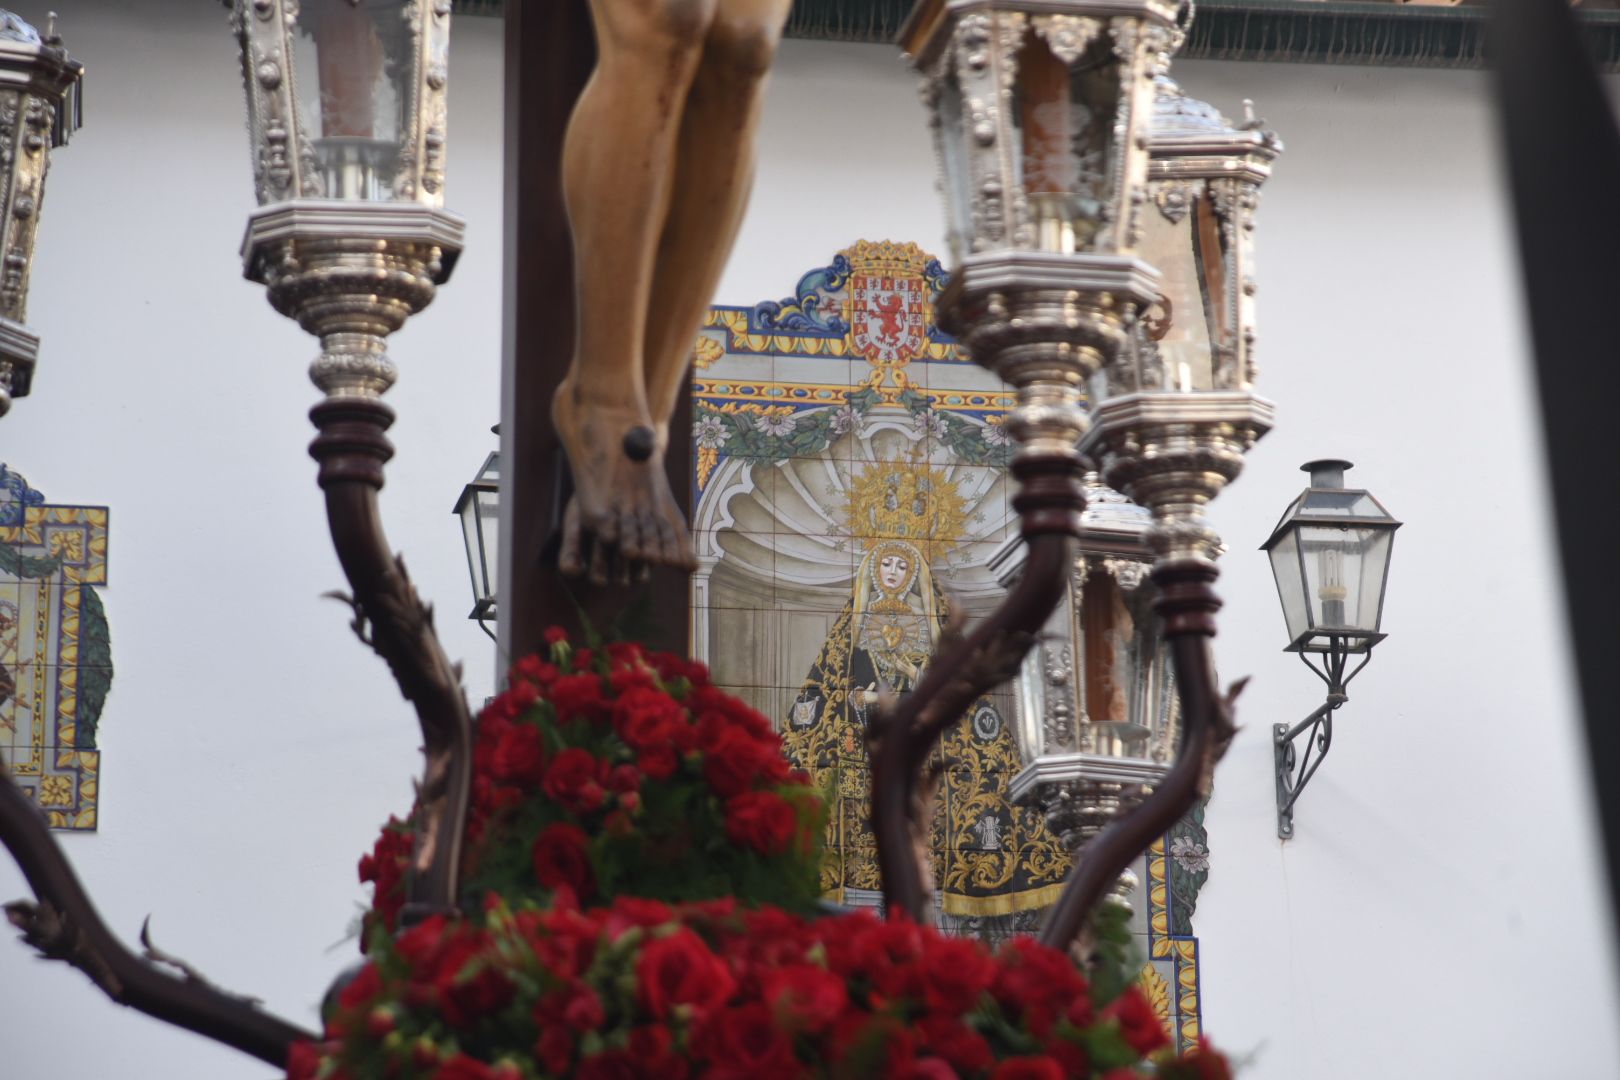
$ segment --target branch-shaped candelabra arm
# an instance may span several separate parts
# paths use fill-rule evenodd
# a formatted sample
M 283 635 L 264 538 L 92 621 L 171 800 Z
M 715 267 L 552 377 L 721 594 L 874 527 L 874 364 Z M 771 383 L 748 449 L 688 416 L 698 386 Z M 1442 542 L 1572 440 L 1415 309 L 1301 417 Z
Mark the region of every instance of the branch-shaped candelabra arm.
M 1039 936 L 1042 943 L 1065 949 L 1080 936 L 1089 914 L 1142 852 L 1180 820 L 1199 798 L 1208 796 L 1213 766 L 1224 753 L 1235 731 L 1231 706 L 1235 692 L 1224 697 L 1218 690 L 1209 643 L 1215 632 L 1215 613 L 1222 604 L 1211 587 L 1219 572 L 1214 565 L 1198 559 L 1158 564 L 1152 576 L 1160 594 L 1156 604 L 1169 643 L 1182 710 L 1182 738 L 1175 763 L 1166 777 L 1138 807 L 1102 831 L 1078 853 L 1076 864 Z
M 1312 664 L 1306 651 L 1298 653 L 1302 662 L 1324 681 L 1328 691 L 1325 703 L 1296 725 L 1276 724 L 1273 728 L 1275 778 L 1278 813 L 1278 838 L 1286 840 L 1294 835 L 1293 808 L 1304 789 L 1324 760 L 1331 746 L 1333 713 L 1348 701 L 1346 690 L 1348 684 L 1370 659 L 1370 648 L 1362 654 L 1362 660 L 1346 674 L 1350 654 L 1345 637 L 1330 638 L 1329 650 L 1324 655 L 1321 669 Z M 1304 750 L 1302 754 L 1296 750 L 1295 741 L 1304 736 Z
M 47 958 L 63 961 L 83 972 L 115 1002 L 222 1043 L 280 1068 L 285 1066 L 290 1045 L 318 1037 L 264 1011 L 253 1000 L 229 994 L 190 974 L 174 975 L 129 951 L 106 926 L 38 811 L 0 763 L 0 842 L 11 852 L 38 899 L 37 904 L 20 901 L 6 905 L 7 918 L 22 931 L 25 940 Z
M 471 720 L 457 667 L 448 660 L 434 629 L 431 609 L 419 599 L 400 559 L 393 554 L 381 526 L 377 498 L 393 449 L 385 434 L 395 415 L 380 399 L 396 378 L 385 339 L 431 301 L 462 247 L 463 223 L 440 209 L 415 204 L 294 201 L 264 207 L 251 218 L 244 248 L 247 276 L 266 284 L 272 304 L 321 340 L 322 351 L 311 367 L 311 378 L 327 397 L 310 412 L 319 433 L 309 450 L 318 463 L 334 545 L 350 585 L 355 632 L 382 657 L 419 717 L 426 764 L 414 812 L 420 835 L 407 888 L 406 920 L 455 909 L 462 842 L 471 783 Z

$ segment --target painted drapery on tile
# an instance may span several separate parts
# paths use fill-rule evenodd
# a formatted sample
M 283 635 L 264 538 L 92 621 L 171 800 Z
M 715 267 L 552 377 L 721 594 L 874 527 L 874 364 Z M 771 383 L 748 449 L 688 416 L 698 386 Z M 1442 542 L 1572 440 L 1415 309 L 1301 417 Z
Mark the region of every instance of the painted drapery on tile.
M 986 558 L 1017 527 L 1009 506 L 1011 444 L 1001 425 L 1014 400 L 1007 387 L 968 360 L 933 323 L 933 301 L 947 277 L 936 260 L 913 244 L 862 241 L 802 277 L 790 297 L 743 308 L 715 307 L 696 345 L 693 379 L 694 537 L 700 563 L 693 585 L 693 653 L 710 664 L 716 681 L 774 718 L 795 763 L 807 769 L 829 795 L 827 893 L 845 904 L 877 904 L 878 878 L 866 811 L 870 791 L 863 730 L 881 688 L 902 692 L 914 685 L 948 619 L 980 617 L 1003 595 Z M 1020 764 L 1012 737 L 1010 689 L 981 698 L 949 735 L 938 759 L 946 770 L 932 837 L 940 922 L 948 930 L 991 937 L 1034 929 L 1068 871 L 1068 858 L 1035 813 L 1009 806 L 1004 790 Z M 1160 1015 L 1179 1038 L 1196 1038 L 1198 1023 L 1196 941 L 1171 929 L 1171 913 L 1181 909 L 1161 850 L 1155 881 L 1151 855 L 1139 866 L 1138 927 L 1148 957 L 1142 981 L 1165 1005 Z
M 0 698 L 0 754 L 22 788 L 42 809 L 53 829 L 95 830 L 100 756 L 97 746 L 97 729 L 113 675 L 107 620 L 96 588 L 107 583 L 107 508 L 51 504 L 16 471 L 0 463 Z

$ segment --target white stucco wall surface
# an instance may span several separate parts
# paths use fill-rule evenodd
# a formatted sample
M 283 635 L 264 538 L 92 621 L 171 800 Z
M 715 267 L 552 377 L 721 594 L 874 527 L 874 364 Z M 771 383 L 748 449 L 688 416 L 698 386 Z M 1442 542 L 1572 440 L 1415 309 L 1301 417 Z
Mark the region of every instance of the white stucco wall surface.
M 1260 363 L 1281 420 L 1213 514 L 1227 542 L 1219 659 L 1226 676 L 1254 675 L 1208 819 L 1214 866 L 1195 921 L 1203 952 L 1205 1027 L 1260 1080 L 1614 1075 L 1620 1068 L 1610 936 L 1565 635 L 1512 243 L 1498 182 L 1488 85 L 1480 74 L 1285 65 L 1179 64 L 1184 86 L 1232 114 L 1248 96 L 1289 144 L 1260 210 Z M 160 945 L 285 1016 L 310 1024 L 325 983 L 356 954 L 344 938 L 363 898 L 353 868 L 385 817 L 406 808 L 417 760 L 413 720 L 382 665 L 350 637 L 345 611 L 319 595 L 344 583 L 325 532 L 305 413 L 317 396 L 303 373 L 316 345 L 241 279 L 236 247 L 252 201 L 237 63 L 221 7 L 179 0 L 83 2 L 62 12 L 61 32 L 88 67 L 87 127 L 53 163 L 29 313 L 45 344 L 34 392 L 0 423 L 0 455 L 52 498 L 112 507 L 109 613 L 117 674 L 104 718 L 100 832 L 63 843 L 114 928 L 132 941 L 147 912 Z M 392 344 L 401 374 L 384 515 L 478 701 L 491 690 L 492 646 L 463 615 L 471 601 L 452 501 L 493 444 L 500 346 L 500 42 L 498 21 L 460 19 L 452 63 L 449 206 L 469 219 L 468 246 L 453 280 Z M 798 275 L 858 238 L 943 243 L 932 161 L 913 81 L 890 48 L 787 43 L 770 93 L 754 207 L 716 300 L 739 305 L 789 294 Z M 1333 753 L 1299 804 L 1296 840 L 1276 841 L 1269 731 L 1316 706 L 1319 684 L 1282 650 L 1282 619 L 1259 543 L 1304 481 L 1300 462 L 1336 455 L 1407 524 L 1396 541 L 1383 643 L 1339 714 Z M 10 1080 L 149 1077 L 264 1080 L 273 1069 L 109 1004 L 80 976 L 0 939 L 0 1075 Z M 0 858 L 0 899 L 27 895 L 21 876 Z M 17 3 L 19 14 L 43 24 L 45 4 Z

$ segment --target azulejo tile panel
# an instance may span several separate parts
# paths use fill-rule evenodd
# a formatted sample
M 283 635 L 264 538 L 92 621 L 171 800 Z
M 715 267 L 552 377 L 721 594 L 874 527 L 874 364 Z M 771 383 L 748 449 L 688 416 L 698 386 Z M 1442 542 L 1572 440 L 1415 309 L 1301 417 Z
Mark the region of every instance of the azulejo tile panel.
M 1009 509 L 1011 444 L 1003 422 L 1014 401 L 1010 390 L 974 364 L 934 322 L 934 303 L 947 278 L 938 260 L 912 243 L 859 241 L 803 275 L 790 296 L 745 307 L 712 308 L 694 351 L 693 528 L 700 564 L 693 586 L 693 653 L 710 664 L 716 680 L 761 708 L 781 727 L 789 755 L 824 787 L 830 811 L 824 886 L 829 897 L 850 905 L 878 904 L 875 856 L 865 816 L 870 787 L 861 731 L 880 690 L 914 686 L 950 614 L 983 615 L 1003 594 L 986 556 L 1017 528 Z M 1035 813 L 1008 804 L 1005 787 L 1019 766 L 1009 693 L 995 692 L 978 702 L 945 741 L 943 789 L 933 829 L 938 921 L 953 932 L 996 938 L 1033 931 L 1060 889 L 1071 860 Z M 1200 821 L 1173 833 L 1139 863 L 1136 923 L 1143 954 L 1140 980 L 1170 1032 L 1184 1045 L 1199 1032 L 1197 950 L 1190 926 L 1191 903 L 1208 869 Z M 1202 871 L 1187 872 L 1179 860 L 1196 860 L 1190 844 L 1205 854 Z
M 0 756 L 25 793 L 41 807 L 53 829 L 95 830 L 100 762 L 98 731 L 113 677 L 109 627 L 97 587 L 106 585 L 109 511 L 104 507 L 51 504 L 10 466 L 0 463 L 0 698 Z

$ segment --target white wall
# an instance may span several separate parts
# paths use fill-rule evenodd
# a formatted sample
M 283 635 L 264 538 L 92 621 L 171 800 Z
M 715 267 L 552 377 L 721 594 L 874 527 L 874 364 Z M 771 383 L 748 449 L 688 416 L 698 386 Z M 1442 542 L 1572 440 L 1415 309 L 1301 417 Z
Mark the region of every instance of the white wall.
M 1199 909 L 1207 1028 L 1230 1049 L 1255 1052 L 1250 1078 L 1607 1076 L 1620 1058 L 1609 941 L 1559 606 L 1535 414 L 1483 79 L 1476 74 L 1184 63 L 1183 83 L 1232 112 L 1249 95 L 1289 143 L 1260 215 L 1262 383 L 1283 418 L 1215 512 L 1228 542 L 1220 657 L 1227 675 L 1254 674 L 1208 822 L 1216 861 Z M 343 582 L 324 532 L 304 412 L 317 396 L 302 373 L 315 345 L 240 279 L 235 250 L 251 199 L 237 68 L 221 9 L 208 2 L 81 3 L 65 12 L 61 30 L 88 67 L 88 125 L 53 168 L 29 319 L 46 340 L 34 394 L 0 424 L 0 455 L 53 498 L 112 505 L 111 586 L 105 591 L 118 670 L 105 718 L 101 833 L 63 841 L 114 927 L 131 938 L 148 911 L 160 944 L 286 1016 L 309 1022 L 326 980 L 354 954 L 340 941 L 361 897 L 353 867 L 383 817 L 407 806 L 417 738 L 383 667 L 349 638 L 342 610 L 317 596 Z M 468 587 L 450 503 L 490 447 L 497 395 L 500 228 L 498 23 L 462 18 L 455 33 L 450 205 L 469 218 L 468 252 L 438 302 L 396 338 L 396 457 L 384 499 L 387 519 L 479 700 L 490 689 L 491 647 L 464 614 Z M 799 274 L 859 237 L 943 246 L 931 159 L 912 79 L 889 48 L 787 44 L 771 95 L 754 210 L 716 300 L 737 305 L 788 294 Z M 1269 728 L 1313 709 L 1319 684 L 1281 651 L 1282 622 L 1259 543 L 1302 482 L 1301 461 L 1340 454 L 1407 525 L 1395 546 L 1384 646 L 1351 691 L 1331 757 L 1300 802 L 1295 841 L 1275 840 Z M 49 966 L 0 941 L 0 1073 L 11 1078 L 266 1077 L 268 1068 L 108 1004 L 77 973 Z M 20 876 L 0 859 L 0 898 L 27 894 Z M 16 8 L 42 23 L 43 3 Z

